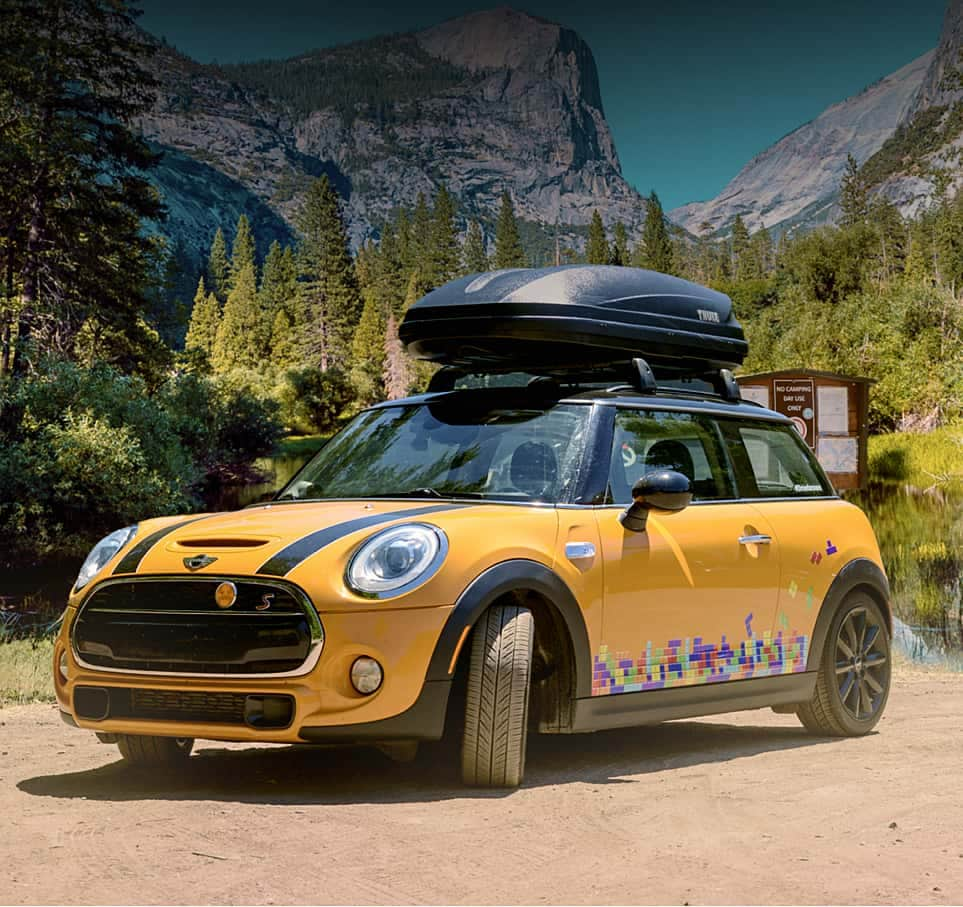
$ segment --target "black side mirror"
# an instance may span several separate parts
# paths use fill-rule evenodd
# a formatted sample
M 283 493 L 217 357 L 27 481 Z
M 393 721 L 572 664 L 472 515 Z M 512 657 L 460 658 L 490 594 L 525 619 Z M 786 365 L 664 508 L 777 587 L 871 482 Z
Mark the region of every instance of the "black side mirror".
M 628 530 L 636 532 L 645 532 L 647 516 L 650 510 L 669 512 L 681 511 L 692 501 L 692 493 L 689 479 L 681 473 L 665 468 L 643 474 L 632 490 L 633 503 L 619 516 L 620 523 Z

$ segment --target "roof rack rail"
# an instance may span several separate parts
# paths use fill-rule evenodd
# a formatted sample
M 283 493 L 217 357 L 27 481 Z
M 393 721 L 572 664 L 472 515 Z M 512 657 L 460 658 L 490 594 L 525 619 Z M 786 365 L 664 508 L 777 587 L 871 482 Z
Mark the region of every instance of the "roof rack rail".
M 635 357 L 625 364 L 608 363 L 603 367 L 558 367 L 549 372 L 541 368 L 532 372 L 520 367 L 517 372 L 532 376 L 527 383 L 516 387 L 540 388 L 544 390 L 549 387 L 610 384 L 609 390 L 614 391 L 624 389 L 647 395 L 653 395 L 660 392 L 689 394 L 694 393 L 703 396 L 716 396 L 727 402 L 736 403 L 742 402 L 739 385 L 729 369 L 708 369 L 693 367 L 667 372 L 660 368 L 663 381 L 684 381 L 695 380 L 705 383 L 709 388 L 690 389 L 660 382 L 654 370 L 645 358 Z M 429 393 L 449 392 L 455 390 L 459 380 L 471 375 L 506 374 L 508 370 L 473 370 L 447 366 L 441 368 L 431 377 L 427 389 Z

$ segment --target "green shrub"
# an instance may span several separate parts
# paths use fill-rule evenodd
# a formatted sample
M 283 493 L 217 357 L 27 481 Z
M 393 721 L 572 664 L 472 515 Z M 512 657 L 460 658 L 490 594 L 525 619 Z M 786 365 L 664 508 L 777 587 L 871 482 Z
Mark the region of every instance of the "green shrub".
M 97 539 L 116 528 L 149 517 L 197 509 L 207 491 L 223 481 L 249 477 L 251 461 L 272 451 L 281 432 L 277 404 L 260 396 L 243 382 L 187 375 L 172 377 L 152 396 L 142 381 L 101 365 L 88 368 L 72 363 L 52 362 L 28 377 L 0 382 L 0 549 L 8 556 L 84 553 Z
M 351 383 L 343 373 L 336 369 L 324 371 L 309 368 L 287 371 L 278 390 L 282 416 L 286 424 L 295 432 L 329 434 L 336 430 L 343 412 L 355 400 Z

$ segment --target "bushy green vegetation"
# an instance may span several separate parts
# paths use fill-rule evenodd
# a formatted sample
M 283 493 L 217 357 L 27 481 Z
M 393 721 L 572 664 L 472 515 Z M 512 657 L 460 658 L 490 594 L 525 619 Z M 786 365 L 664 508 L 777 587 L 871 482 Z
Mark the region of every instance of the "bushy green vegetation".
M 23 554 L 82 553 L 101 535 L 144 518 L 200 507 L 206 486 L 233 477 L 255 458 L 270 452 L 281 432 L 276 403 L 261 398 L 237 380 L 181 373 L 173 375 L 153 393 L 138 376 L 124 375 L 105 363 L 87 367 L 72 362 L 50 361 L 19 380 L 0 379 L 0 450 L 0 532 L 5 560 Z
M 889 177 L 904 172 L 919 173 L 920 163 L 924 157 L 949 144 L 963 132 L 963 104 L 958 103 L 949 107 L 943 106 L 930 107 L 920 112 L 912 121 L 900 125 L 895 132 L 863 166 L 863 174 L 869 186 L 877 186 Z
M 963 424 L 955 423 L 923 434 L 917 433 L 897 432 L 871 437 L 869 441 L 869 471 L 872 479 L 887 482 L 904 482 L 919 488 L 927 488 L 936 485 L 963 485 Z

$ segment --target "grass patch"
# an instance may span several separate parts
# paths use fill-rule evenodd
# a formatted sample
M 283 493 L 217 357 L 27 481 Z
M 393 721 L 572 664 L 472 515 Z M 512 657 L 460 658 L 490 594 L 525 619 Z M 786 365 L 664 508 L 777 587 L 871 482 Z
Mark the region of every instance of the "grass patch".
M 869 438 L 868 461 L 870 479 L 878 481 L 899 481 L 925 487 L 963 482 L 963 424 L 945 426 L 925 434 L 893 433 Z
M 50 702 L 54 700 L 52 679 L 53 639 L 23 639 L 0 643 L 0 706 L 38 702 Z
M 293 435 L 284 438 L 278 442 L 274 457 L 311 457 L 320 450 L 329 439 L 329 435 Z

